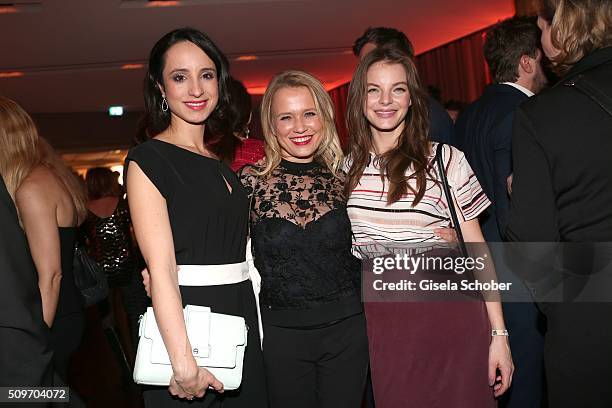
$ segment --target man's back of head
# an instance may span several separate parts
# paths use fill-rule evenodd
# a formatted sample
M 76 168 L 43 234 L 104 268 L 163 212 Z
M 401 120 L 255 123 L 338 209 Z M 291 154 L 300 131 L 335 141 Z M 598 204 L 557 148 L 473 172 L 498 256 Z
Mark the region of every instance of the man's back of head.
M 395 48 L 412 58 L 414 57 L 414 50 L 411 42 L 404 33 L 394 28 L 386 27 L 369 27 L 362 36 L 355 40 L 353 47 L 353 52 L 355 56 L 361 58 L 375 48 L 380 47 L 390 47 Z
M 506 19 L 498 23 L 487 31 L 484 46 L 484 56 L 489 68 L 493 81 L 498 83 L 509 82 L 516 82 L 519 77 L 519 65 L 521 57 L 525 55 L 534 59 L 538 56 L 540 45 L 540 31 L 537 26 L 535 17 L 524 17 L 520 16 Z

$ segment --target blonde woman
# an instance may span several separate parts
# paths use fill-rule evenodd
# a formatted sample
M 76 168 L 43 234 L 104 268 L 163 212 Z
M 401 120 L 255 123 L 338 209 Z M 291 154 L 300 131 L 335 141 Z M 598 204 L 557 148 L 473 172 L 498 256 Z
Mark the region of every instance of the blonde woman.
M 35 266 L 38 273 L 38 282 L 41 294 L 44 321 L 52 330 L 51 344 L 54 351 L 55 368 L 65 381 L 71 356 L 78 347 L 84 327 L 83 303 L 72 274 L 73 253 L 77 225 L 86 217 L 85 195 L 79 180 L 74 176 L 52 149 L 39 135 L 31 118 L 17 103 L 0 96 L 0 170 L 10 195 L 14 198 L 21 223 L 25 232 Z
M 366 328 L 360 298 L 360 262 L 351 253 L 351 228 L 343 192 L 344 175 L 339 168 L 343 159 L 334 122 L 334 112 L 331 100 L 320 82 L 308 73 L 297 71 L 284 71 L 273 78 L 264 95 L 261 108 L 261 120 L 266 143 L 266 158 L 257 165 L 247 165 L 240 170 L 240 178 L 251 198 L 250 231 L 255 265 L 261 276 L 260 306 L 264 332 L 263 353 L 271 407 L 352 407 L 359 408 L 363 392 L 368 361 Z

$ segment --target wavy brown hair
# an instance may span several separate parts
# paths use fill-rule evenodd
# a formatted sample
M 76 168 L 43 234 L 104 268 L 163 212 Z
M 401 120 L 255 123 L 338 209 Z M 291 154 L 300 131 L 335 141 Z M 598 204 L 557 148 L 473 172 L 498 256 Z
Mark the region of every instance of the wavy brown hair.
M 426 96 L 421 86 L 417 70 L 412 60 L 403 52 L 390 48 L 377 48 L 371 52 L 360 62 L 350 84 L 348 97 L 347 124 L 351 141 L 349 147 L 349 160 L 351 164 L 347 177 L 346 190 L 347 198 L 356 187 L 370 159 L 370 154 L 373 150 L 371 126 L 364 113 L 367 97 L 367 73 L 375 63 L 398 64 L 405 69 L 411 105 L 404 120 L 404 127 L 398 139 L 396 147 L 379 155 L 380 174 L 383 185 L 388 180 L 389 186 L 387 198 L 388 205 L 397 201 L 409 191 L 415 194 L 414 206 L 418 204 L 425 194 L 428 168 L 428 159 L 431 149 L 428 136 L 429 122 Z M 408 183 L 410 179 L 416 180 L 416 189 Z
M 76 210 L 79 221 L 83 220 L 87 214 L 85 193 L 81 182 L 76 178 L 49 144 L 39 136 L 36 126 L 30 116 L 15 102 L 7 98 L 0 96 L 0 173 L 12 198 L 15 199 L 15 193 L 34 168 L 41 165 L 46 167 L 54 174 L 71 197 Z
M 573 65 L 585 56 L 598 49 L 612 46 L 612 2 L 608 0 L 540 0 L 539 15 L 551 25 L 551 44 L 561 52 L 551 59 L 557 72 L 561 74 L 565 72 Z

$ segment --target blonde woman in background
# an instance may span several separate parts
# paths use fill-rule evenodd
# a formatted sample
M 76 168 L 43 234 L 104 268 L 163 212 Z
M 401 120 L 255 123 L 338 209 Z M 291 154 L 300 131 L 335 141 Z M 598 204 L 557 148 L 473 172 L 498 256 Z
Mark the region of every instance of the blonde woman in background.
M 51 344 L 55 354 L 54 363 L 56 372 L 66 381 L 70 358 L 79 345 L 84 327 L 84 308 L 81 296 L 74 282 L 72 270 L 73 256 L 77 226 L 86 216 L 85 195 L 80 182 L 65 165 L 47 142 L 40 137 L 30 116 L 14 101 L 0 96 L 0 171 L 10 194 L 14 199 L 38 275 L 38 282 L 41 294 L 44 321 L 51 329 Z

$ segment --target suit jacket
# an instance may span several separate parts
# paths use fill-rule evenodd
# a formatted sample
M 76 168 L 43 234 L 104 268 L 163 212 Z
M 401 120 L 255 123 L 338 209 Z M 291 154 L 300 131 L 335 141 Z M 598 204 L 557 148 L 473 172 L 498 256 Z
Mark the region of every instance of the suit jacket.
M 0 178 L 0 343 L 0 386 L 52 386 L 51 362 L 53 354 L 49 347 L 49 329 L 43 321 L 41 301 L 37 275 L 29 250 L 25 236 L 19 225 L 16 209 L 1 177 Z
M 429 136 L 432 141 L 448 144 L 455 146 L 455 139 L 453 123 L 448 113 L 440 103 L 429 95 L 428 98 L 428 108 L 430 124 L 429 129 Z
M 512 126 L 514 118 L 514 113 L 519 104 L 527 100 L 528 96 L 511 85 L 503 84 L 493 84 L 488 87 L 480 98 L 471 104 L 458 118 L 455 130 L 458 146 L 464 153 L 478 180 L 492 204 L 480 217 L 483 234 L 486 240 L 495 242 L 502 241 L 502 231 L 504 231 L 509 207 L 509 199 L 506 186 L 506 179 L 512 172 L 512 156 L 511 152 Z
M 612 46 L 594 52 L 584 57 L 572 67 L 558 84 L 523 103 L 516 113 L 512 147 L 514 172 L 512 200 L 506 236 L 513 241 L 542 242 L 612 242 L 612 117 L 591 99 L 577 90 L 562 84 L 582 74 L 589 78 L 600 91 L 612 97 Z

